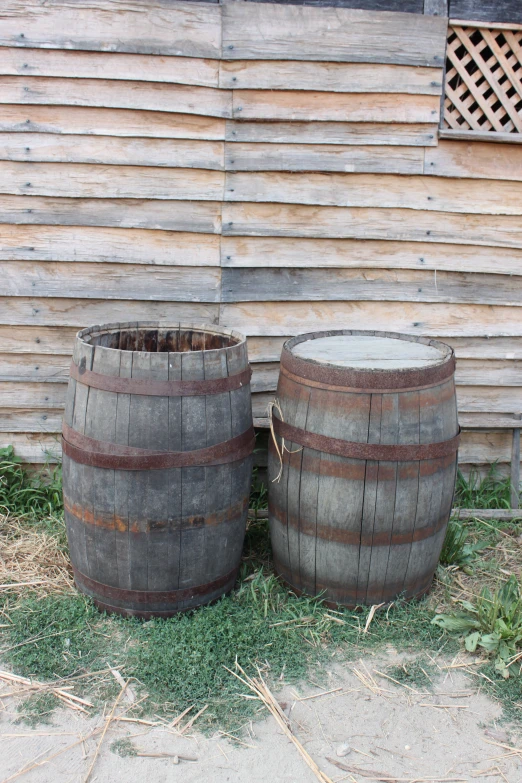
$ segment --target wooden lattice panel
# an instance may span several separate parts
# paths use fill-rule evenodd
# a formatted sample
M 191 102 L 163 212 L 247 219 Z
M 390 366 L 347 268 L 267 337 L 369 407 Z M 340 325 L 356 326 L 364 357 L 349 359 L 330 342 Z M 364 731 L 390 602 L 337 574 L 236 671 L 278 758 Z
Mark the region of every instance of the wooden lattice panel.
M 485 132 L 522 134 L 522 30 L 493 29 L 451 25 L 448 34 L 445 97 L 444 127 L 455 130 L 467 130 Z

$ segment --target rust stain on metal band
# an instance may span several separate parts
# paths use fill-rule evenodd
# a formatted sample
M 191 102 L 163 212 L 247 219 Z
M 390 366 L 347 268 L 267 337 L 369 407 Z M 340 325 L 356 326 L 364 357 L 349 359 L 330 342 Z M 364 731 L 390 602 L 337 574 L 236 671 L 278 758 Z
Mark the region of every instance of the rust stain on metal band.
M 348 530 L 310 521 L 302 517 L 287 514 L 272 502 L 269 502 L 269 515 L 271 525 L 275 521 L 284 527 L 288 526 L 296 530 L 301 534 L 319 538 L 330 542 L 357 547 L 384 547 L 410 544 L 419 542 L 435 536 L 446 527 L 448 520 L 448 514 L 442 515 L 434 524 L 398 532 L 392 530 L 375 533 L 370 532 L 366 533 L 360 530 Z
M 218 465 L 238 461 L 252 454 L 255 442 L 255 434 L 253 426 L 238 436 L 212 446 L 192 451 L 172 452 L 155 451 L 96 440 L 77 432 L 64 422 L 62 426 L 62 451 L 75 462 L 101 468 L 124 470 L 154 470 L 193 466 Z
M 439 380 L 418 386 L 381 388 L 374 385 L 366 388 L 364 387 L 350 386 L 338 383 L 337 384 L 327 383 L 326 379 L 329 374 L 327 365 L 325 365 L 325 370 L 323 376 L 325 381 L 311 379 L 302 374 L 296 374 L 288 369 L 292 362 L 282 357 L 280 373 L 290 380 L 300 384 L 314 388 L 341 393 L 364 394 L 392 394 L 419 391 L 430 389 L 440 385 L 443 381 Z M 290 354 L 293 360 L 297 358 Z M 387 378 L 388 383 L 393 379 Z M 448 377 L 451 377 L 452 373 L 448 373 Z M 321 377 L 321 373 L 318 373 L 318 377 Z
M 240 373 L 222 378 L 188 381 L 161 381 L 150 379 L 127 378 L 110 376 L 97 373 L 79 366 L 72 362 L 70 369 L 70 377 L 84 385 L 104 391 L 136 395 L 169 397 L 184 396 L 200 396 L 217 394 L 238 389 L 250 383 L 252 372 L 250 365 Z
M 139 534 L 147 535 L 157 533 L 163 533 L 167 531 L 179 531 L 197 529 L 219 525 L 231 522 L 239 521 L 248 509 L 248 497 L 229 507 L 211 514 L 187 516 L 176 519 L 173 523 L 166 519 L 153 521 L 144 519 L 144 524 L 137 528 L 126 518 L 121 517 L 116 514 L 109 514 L 93 510 L 78 503 L 74 503 L 64 496 L 64 507 L 66 512 L 74 517 L 77 521 L 87 525 L 124 533 Z
M 289 588 L 297 595 L 324 596 L 323 601 L 324 605 L 334 609 L 341 605 L 351 609 L 362 605 L 361 599 L 357 600 L 358 592 L 346 586 L 330 583 L 317 583 L 313 586 L 303 583 L 303 588 L 297 588 L 293 583 L 293 578 L 289 570 L 285 567 L 274 556 L 274 565 L 276 573 Z M 377 591 L 360 589 L 358 594 L 365 593 L 364 603 L 371 604 L 394 600 L 398 595 L 403 593 L 406 599 L 420 598 L 430 588 L 433 578 L 433 574 L 428 576 L 424 575 L 416 580 L 399 586 L 395 585 L 385 586 Z
M 457 452 L 460 436 L 460 427 L 458 434 L 454 437 L 445 441 L 426 444 L 376 444 L 347 441 L 303 430 L 282 421 L 273 414 L 273 424 L 275 433 L 289 441 L 308 448 L 338 456 L 355 459 L 379 461 L 407 461 L 428 460 L 446 456 Z
M 400 391 L 413 391 L 443 382 L 455 373 L 455 358 L 453 350 L 446 346 L 449 355 L 441 362 L 433 366 L 400 370 L 360 370 L 348 367 L 342 368 L 320 363 L 299 357 L 292 353 L 292 348 L 305 340 L 344 334 L 367 335 L 393 337 L 392 333 L 352 330 L 336 330 L 304 335 L 291 339 L 284 344 L 281 357 L 281 367 L 299 378 L 318 383 L 322 387 L 328 386 L 341 387 L 346 391 L 355 390 L 362 392 L 392 393 Z M 419 341 L 425 344 L 436 344 L 436 341 Z
M 120 601 L 127 604 L 158 604 L 179 602 L 208 594 L 225 586 L 230 582 L 235 581 L 238 572 L 237 568 L 209 583 L 188 588 L 169 591 L 148 591 L 125 589 L 106 585 L 84 575 L 73 566 L 73 570 L 76 583 L 81 590 L 110 600 Z

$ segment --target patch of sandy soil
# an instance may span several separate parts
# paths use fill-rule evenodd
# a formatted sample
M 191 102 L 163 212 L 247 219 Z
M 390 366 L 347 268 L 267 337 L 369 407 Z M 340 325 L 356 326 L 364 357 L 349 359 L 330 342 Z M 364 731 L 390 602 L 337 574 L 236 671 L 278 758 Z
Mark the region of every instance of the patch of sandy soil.
M 386 655 L 334 666 L 324 687 L 287 686 L 276 695 L 291 720 L 292 730 L 325 774 L 334 782 L 366 783 L 371 780 L 405 783 L 467 782 L 522 783 L 522 754 L 512 753 L 501 745 L 518 745 L 517 732 L 500 724 L 501 707 L 480 692 L 479 680 L 456 669 L 440 670 L 430 693 L 397 685 L 375 673 L 404 659 L 391 651 Z M 144 783 L 311 783 L 317 783 L 317 778 L 271 716 L 246 727 L 241 746 L 219 732 L 208 738 L 197 733 L 186 737 L 164 727 L 148 727 L 135 723 L 114 722 L 107 731 L 89 780 L 98 783 Z M 85 780 L 101 736 L 78 742 L 104 721 L 103 716 L 87 717 L 68 710 L 55 712 L 52 725 L 39 725 L 34 730 L 18 722 L 13 701 L 8 698 L 0 715 L 0 783 L 15 780 L 44 783 L 68 783 Z M 138 752 L 152 756 L 121 756 L 110 746 L 126 737 Z M 176 754 L 195 757 L 197 761 L 174 760 Z M 16 773 L 33 763 L 38 765 L 18 777 Z M 165 759 L 153 756 L 159 753 L 173 754 Z M 70 746 L 64 753 L 53 755 Z

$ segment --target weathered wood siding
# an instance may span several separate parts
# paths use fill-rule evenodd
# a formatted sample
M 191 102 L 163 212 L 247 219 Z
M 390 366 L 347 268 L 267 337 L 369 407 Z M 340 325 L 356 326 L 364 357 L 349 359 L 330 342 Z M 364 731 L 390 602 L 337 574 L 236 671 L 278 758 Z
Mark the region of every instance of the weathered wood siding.
M 23 459 L 39 463 L 49 449 L 56 452 L 74 332 L 88 324 L 137 319 L 209 321 L 241 330 L 249 336 L 254 414 L 260 423 L 276 387 L 279 351 L 285 337 L 309 330 L 349 327 L 396 330 L 442 338 L 454 346 L 458 356 L 457 389 L 461 423 L 466 427 L 459 459 L 464 463 L 510 460 L 509 414 L 522 410 L 522 146 L 438 139 L 447 19 L 422 14 L 422 3 L 401 4 L 413 14 L 272 4 L 94 0 L 81 6 L 61 0 L 7 0 L 0 15 L 0 441 L 14 444 Z

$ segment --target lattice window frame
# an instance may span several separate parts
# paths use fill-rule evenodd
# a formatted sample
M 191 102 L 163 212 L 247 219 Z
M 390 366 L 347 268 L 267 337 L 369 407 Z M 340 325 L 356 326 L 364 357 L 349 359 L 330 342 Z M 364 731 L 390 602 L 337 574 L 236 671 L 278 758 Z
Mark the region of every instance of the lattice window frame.
M 451 21 L 449 25 L 448 32 L 444 104 L 441 132 L 441 136 L 478 136 L 495 140 L 505 139 L 515 142 L 522 142 L 522 25 L 490 25 L 482 23 Z

